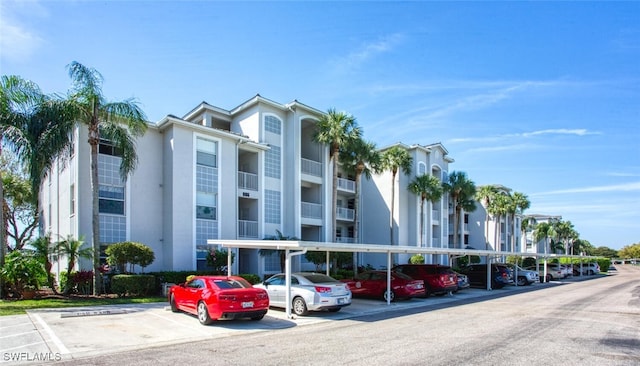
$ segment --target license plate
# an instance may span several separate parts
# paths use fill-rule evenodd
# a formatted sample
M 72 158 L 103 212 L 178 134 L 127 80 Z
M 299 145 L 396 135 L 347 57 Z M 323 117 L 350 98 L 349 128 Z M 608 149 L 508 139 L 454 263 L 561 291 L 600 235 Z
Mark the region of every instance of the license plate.
M 242 302 L 241 306 L 244 308 L 250 308 L 254 306 L 254 302 Z

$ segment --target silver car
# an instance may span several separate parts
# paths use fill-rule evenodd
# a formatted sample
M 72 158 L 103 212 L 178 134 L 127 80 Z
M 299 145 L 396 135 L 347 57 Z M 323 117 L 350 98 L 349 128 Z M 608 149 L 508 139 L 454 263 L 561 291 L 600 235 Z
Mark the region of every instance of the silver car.
M 352 295 L 347 285 L 327 275 L 316 273 L 298 272 L 291 275 L 291 308 L 294 313 L 299 316 L 308 314 L 309 311 L 314 311 L 327 310 L 333 312 L 337 312 L 343 307 L 351 304 Z M 265 289 L 269 295 L 270 305 L 274 307 L 286 308 L 286 297 L 285 274 L 281 273 L 269 278 L 261 284 L 254 285 L 254 287 Z

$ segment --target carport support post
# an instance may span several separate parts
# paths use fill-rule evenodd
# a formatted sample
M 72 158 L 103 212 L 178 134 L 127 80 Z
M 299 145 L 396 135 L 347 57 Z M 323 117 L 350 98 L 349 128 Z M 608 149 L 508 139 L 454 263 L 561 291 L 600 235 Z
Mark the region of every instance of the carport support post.
M 292 319 L 291 310 L 291 279 L 292 275 L 291 266 L 291 258 L 294 256 L 302 255 L 307 252 L 307 248 L 303 248 L 301 251 L 290 253 L 290 251 L 287 247 L 285 250 L 285 291 L 286 315 L 288 319 Z
M 234 249 L 230 247 L 229 247 L 227 251 L 227 275 L 230 276 L 232 275 L 232 254 L 231 249 Z
M 387 296 L 387 305 L 390 305 L 391 299 L 391 298 L 390 294 L 392 290 L 391 283 L 391 253 L 389 250 L 387 257 L 387 291 L 389 294 L 389 296 Z
M 487 260 L 486 258 L 487 264 L 487 290 L 492 290 L 492 282 L 491 280 L 493 275 L 492 272 L 492 265 L 491 260 L 492 260 L 490 256 L 487 256 Z

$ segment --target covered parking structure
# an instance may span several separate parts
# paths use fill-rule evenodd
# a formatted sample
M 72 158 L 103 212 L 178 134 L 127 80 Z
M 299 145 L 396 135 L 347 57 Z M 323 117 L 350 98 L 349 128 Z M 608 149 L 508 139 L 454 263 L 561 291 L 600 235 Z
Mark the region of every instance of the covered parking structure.
M 387 288 L 391 288 L 391 280 L 392 254 L 404 253 L 409 254 L 424 254 L 447 255 L 450 259 L 454 257 L 474 256 L 487 257 L 486 263 L 489 270 L 493 258 L 511 256 L 544 258 L 546 264 L 547 259 L 553 257 L 589 259 L 596 258 L 589 256 L 566 255 L 539 253 L 527 253 L 503 251 L 468 249 L 440 248 L 430 248 L 410 246 L 374 244 L 349 244 L 325 242 L 278 240 L 219 240 L 209 239 L 208 244 L 231 248 L 285 250 L 285 254 L 286 310 L 287 318 L 292 318 L 291 311 L 291 259 L 295 256 L 303 255 L 309 251 L 326 251 L 326 271 L 328 276 L 330 269 L 328 264 L 330 252 L 373 253 L 387 253 Z M 232 253 L 228 250 L 228 275 L 231 275 L 232 261 Z M 491 290 L 491 271 L 487 270 L 487 290 Z M 390 297 L 386 303 L 390 305 Z M 545 274 L 547 267 L 545 264 Z

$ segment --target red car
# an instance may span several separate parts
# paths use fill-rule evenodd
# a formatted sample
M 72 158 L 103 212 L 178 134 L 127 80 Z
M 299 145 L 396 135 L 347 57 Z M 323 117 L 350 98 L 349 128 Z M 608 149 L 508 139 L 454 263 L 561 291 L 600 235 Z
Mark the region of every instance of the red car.
M 436 264 L 408 264 L 404 265 L 398 265 L 392 268 L 392 271 L 400 272 L 414 279 L 424 280 L 425 296 L 427 297 L 432 294 L 443 295 L 457 291 L 458 285 L 457 275 L 453 272 L 449 266 L 444 266 Z
M 197 316 L 201 324 L 207 325 L 218 319 L 250 318 L 254 320 L 261 320 L 267 312 L 269 307 L 269 300 L 267 292 L 263 289 L 253 288 L 251 284 L 241 277 L 233 276 L 194 276 L 185 283 L 172 286 L 168 293 L 168 300 L 173 312 L 183 311 Z
M 355 279 L 345 279 L 341 281 L 346 283 L 354 296 L 369 297 L 380 297 L 387 301 L 388 296 L 392 302 L 397 298 L 408 298 L 425 295 L 424 285 L 422 280 L 415 280 L 408 276 L 397 272 L 391 272 L 391 291 L 387 291 L 387 271 L 367 271 L 357 275 Z

